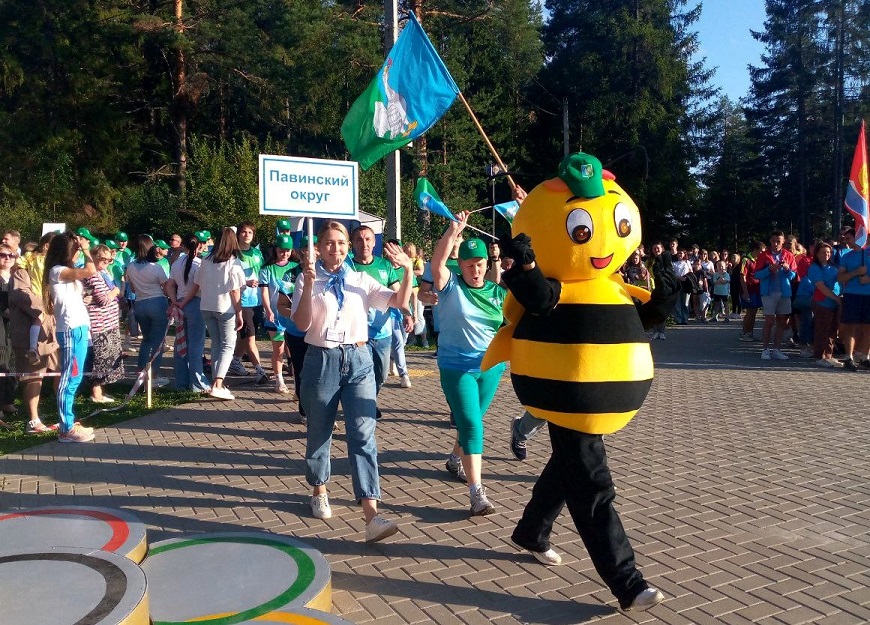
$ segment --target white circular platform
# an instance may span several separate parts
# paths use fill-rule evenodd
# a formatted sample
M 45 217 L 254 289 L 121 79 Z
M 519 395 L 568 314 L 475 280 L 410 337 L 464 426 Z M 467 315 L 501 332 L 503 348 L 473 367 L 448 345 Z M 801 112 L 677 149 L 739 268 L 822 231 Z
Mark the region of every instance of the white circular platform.
M 262 623 L 261 617 L 307 607 L 328 612 L 331 608 L 331 570 L 329 564 L 319 552 L 300 541 L 274 534 L 260 533 L 220 533 L 195 535 L 158 542 L 150 546 L 149 553 L 142 566 L 148 578 L 152 618 L 155 625 L 165 625 L 192 621 L 208 625 L 232 625 L 256 620 L 258 624 Z
M 69 506 L 58 506 L 0 512 L 0 552 L 21 552 L 29 550 L 45 550 L 52 547 L 70 547 L 95 549 L 116 553 L 138 563 L 144 558 L 147 548 L 145 525 L 130 513 L 121 510 L 95 507 Z
M 7 625 L 149 625 L 149 615 L 147 589 L 145 574 L 137 564 L 119 554 L 99 550 L 52 547 L 39 550 L 20 550 L 13 553 L 0 553 L 0 622 Z

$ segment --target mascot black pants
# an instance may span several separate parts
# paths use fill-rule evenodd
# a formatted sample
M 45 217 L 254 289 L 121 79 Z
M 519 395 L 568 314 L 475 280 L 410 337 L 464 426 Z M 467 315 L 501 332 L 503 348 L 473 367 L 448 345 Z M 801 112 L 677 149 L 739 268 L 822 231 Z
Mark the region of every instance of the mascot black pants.
M 555 521 L 566 504 L 596 570 L 623 607 L 628 606 L 648 586 L 636 566 L 634 554 L 619 517 L 613 505 L 615 494 L 602 436 L 583 433 L 548 423 L 552 447 L 552 455 L 533 489 L 532 497 L 512 535 L 512 540 L 518 545 L 531 551 L 544 552 L 550 548 L 549 538 Z

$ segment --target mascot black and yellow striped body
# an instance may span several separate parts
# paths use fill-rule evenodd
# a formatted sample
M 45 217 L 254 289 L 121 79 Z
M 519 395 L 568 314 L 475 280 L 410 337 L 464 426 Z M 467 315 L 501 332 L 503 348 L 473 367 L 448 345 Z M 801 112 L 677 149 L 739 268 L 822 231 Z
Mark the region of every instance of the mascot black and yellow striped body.
M 564 284 L 559 304 L 546 316 L 524 312 L 514 329 L 511 345 L 511 377 L 516 394 L 526 409 L 535 416 L 568 428 L 594 434 L 610 433 L 624 426 L 640 408 L 649 390 L 653 376 L 653 364 L 648 341 L 633 301 L 617 283 L 611 280 L 596 280 L 584 285 Z
M 520 402 L 532 415 L 567 428 L 591 434 L 610 434 L 624 427 L 640 408 L 652 384 L 653 364 L 649 344 L 636 304 L 650 301 L 650 292 L 624 283 L 617 271 L 641 242 L 640 214 L 635 204 L 608 172 L 596 171 L 597 188 L 590 192 L 586 186 L 572 189 L 561 177 L 545 181 L 534 189 L 522 203 L 513 223 L 513 232 L 528 235 L 534 247 L 536 272 L 522 272 L 518 268 L 504 275 L 510 289 L 504 308 L 506 323 L 492 342 L 483 361 L 484 369 L 509 360 L 514 389 Z M 536 281 L 530 290 L 540 292 L 542 283 L 549 283 L 554 301 L 530 311 L 517 300 L 525 289 L 522 282 Z M 537 304 L 533 296 L 528 303 Z

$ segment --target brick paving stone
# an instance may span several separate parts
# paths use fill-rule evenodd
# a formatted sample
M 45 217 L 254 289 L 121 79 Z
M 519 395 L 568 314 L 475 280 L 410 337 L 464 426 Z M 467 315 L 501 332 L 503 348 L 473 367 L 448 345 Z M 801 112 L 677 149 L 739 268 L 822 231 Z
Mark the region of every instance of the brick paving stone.
M 354 623 L 436 623 L 559 624 L 602 621 L 636 623 L 758 625 L 846 625 L 870 623 L 870 491 L 870 422 L 857 402 L 837 402 L 853 394 L 855 378 L 840 371 L 820 371 L 803 359 L 767 364 L 759 360 L 759 347 L 737 342 L 737 329 L 723 326 L 673 328 L 666 340 L 652 343 L 657 374 L 644 407 L 624 430 L 607 438 L 608 458 L 617 488 L 616 502 L 644 575 L 667 594 L 667 602 L 646 613 L 621 613 L 595 571 L 566 511 L 557 521 L 551 541 L 564 558 L 561 567 L 544 567 L 510 543 L 510 534 L 550 453 L 545 431 L 529 442 L 527 461 L 514 461 L 508 447 L 510 419 L 522 414 L 506 375 L 487 416 L 483 477 L 498 512 L 484 519 L 469 519 L 467 488 L 447 475 L 443 463 L 454 439 L 434 360 L 426 351 L 407 353 L 414 389 L 400 389 L 395 378 L 388 379 L 378 401 L 386 417 L 377 425 L 384 514 L 400 523 L 400 533 L 381 544 L 364 545 L 362 513 L 352 498 L 342 417 L 333 444 L 333 477 L 328 486 L 335 516 L 326 522 L 311 518 L 304 472 L 305 435 L 294 403 L 238 377 L 228 379 L 238 402 L 205 401 L 152 414 L 99 431 L 95 444 L 74 446 L 51 443 L 0 458 L 0 503 L 4 509 L 53 505 L 92 505 L 127 508 L 147 523 L 151 542 L 192 532 L 262 530 L 296 536 L 323 552 L 333 566 L 334 611 Z M 821 404 L 837 403 L 837 411 L 811 409 Z

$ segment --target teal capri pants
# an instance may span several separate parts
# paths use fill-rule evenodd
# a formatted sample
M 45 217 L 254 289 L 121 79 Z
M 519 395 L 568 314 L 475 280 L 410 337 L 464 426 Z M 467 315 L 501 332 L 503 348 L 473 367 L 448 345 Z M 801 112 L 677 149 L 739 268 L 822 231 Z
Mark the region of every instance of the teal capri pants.
M 442 389 L 452 412 L 458 433 L 459 446 L 466 455 L 483 454 L 483 417 L 495 394 L 506 366 L 503 362 L 485 372 L 471 372 L 443 368 L 439 369 Z

